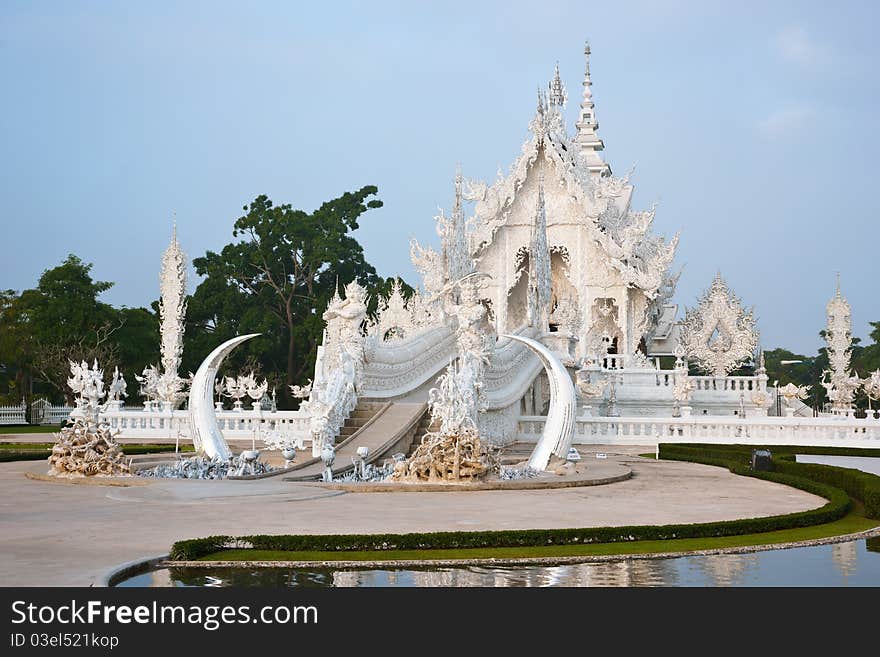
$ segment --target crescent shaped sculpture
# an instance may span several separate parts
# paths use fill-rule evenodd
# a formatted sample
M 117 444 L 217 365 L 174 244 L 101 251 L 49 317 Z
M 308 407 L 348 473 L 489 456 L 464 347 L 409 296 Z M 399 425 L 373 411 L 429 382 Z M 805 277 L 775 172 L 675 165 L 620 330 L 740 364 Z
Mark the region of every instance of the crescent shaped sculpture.
M 547 373 L 550 386 L 549 410 L 542 435 L 529 458 L 528 467 L 544 472 L 548 465 L 552 454 L 564 460 L 568 455 L 573 437 L 576 412 L 576 395 L 573 383 L 565 367 L 557 356 L 545 346 L 534 339 L 513 335 L 504 335 L 504 337 L 523 343 L 538 355 Z
M 196 451 L 211 459 L 227 462 L 231 459 L 232 453 L 219 427 L 213 403 L 214 383 L 216 374 L 225 357 L 237 346 L 247 340 L 260 335 L 258 332 L 233 338 L 225 342 L 212 351 L 199 367 L 193 378 L 189 398 L 190 425 L 193 432 L 193 441 Z

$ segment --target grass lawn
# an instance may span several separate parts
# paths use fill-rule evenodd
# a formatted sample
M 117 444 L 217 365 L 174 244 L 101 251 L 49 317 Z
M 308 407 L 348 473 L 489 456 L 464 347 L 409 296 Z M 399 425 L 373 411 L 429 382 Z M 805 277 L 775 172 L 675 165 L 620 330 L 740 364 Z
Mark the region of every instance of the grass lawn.
M 0 428 L 0 435 L 7 434 L 47 434 L 60 431 L 63 425 L 2 425 Z
M 721 548 L 776 544 L 824 538 L 854 533 L 880 526 L 880 521 L 863 517 L 861 504 L 855 503 L 854 508 L 847 516 L 831 523 L 787 530 L 724 537 L 568 545 L 524 547 L 417 550 L 302 552 L 237 549 L 224 550 L 201 557 L 199 561 L 373 561 L 406 560 L 482 559 L 491 558 L 507 559 L 526 558 L 643 554 L 692 551 Z

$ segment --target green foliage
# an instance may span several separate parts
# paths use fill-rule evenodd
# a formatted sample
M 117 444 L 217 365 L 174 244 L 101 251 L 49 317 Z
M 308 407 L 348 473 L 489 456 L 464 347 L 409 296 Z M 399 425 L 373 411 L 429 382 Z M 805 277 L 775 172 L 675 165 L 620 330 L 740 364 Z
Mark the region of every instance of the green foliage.
M 376 186 L 367 186 L 324 203 L 311 213 L 286 205 L 275 205 L 265 194 L 257 197 L 234 223 L 233 237 L 241 239 L 227 245 L 218 253 L 210 251 L 194 261 L 197 273 L 205 277 L 190 301 L 183 366 L 192 370 L 221 341 L 241 333 L 260 332 L 261 336 L 242 346 L 228 360 L 228 369 L 233 370 L 248 366 L 267 375 L 274 386 L 283 383 L 282 395 L 289 400 L 287 384 L 302 383 L 311 375 L 324 327 L 321 315 L 337 287 L 356 279 L 372 293 L 369 311 L 376 311 L 376 291 L 390 290 L 392 279 L 382 279 L 365 259 L 362 247 L 351 234 L 359 227 L 358 219 L 367 210 L 382 207 Z M 273 381 L 271 373 L 281 373 Z
M 43 272 L 35 288 L 24 290 L 20 295 L 11 290 L 0 294 L 0 360 L 7 367 L 7 398 L 15 400 L 30 396 L 31 389 L 57 400 L 69 394 L 65 387 L 70 360 L 98 360 L 106 370 L 118 365 L 124 371 L 137 365 L 143 366 L 141 353 L 145 348 L 152 352 L 158 349 L 149 346 L 149 332 L 156 322 L 146 309 L 117 309 L 99 300 L 99 296 L 113 285 L 109 282 L 94 280 L 91 275 L 92 265 L 71 254 L 59 265 Z
M 303 383 L 311 374 L 324 327 L 322 313 L 335 289 L 355 279 L 370 292 L 368 313 L 375 313 L 379 294 L 388 295 L 395 279 L 379 277 L 353 235 L 363 212 L 382 206 L 375 186 L 367 186 L 326 202 L 310 213 L 285 205 L 275 205 L 265 195 L 256 198 L 233 224 L 234 242 L 194 260 L 197 273 L 205 277 L 189 299 L 181 374 L 195 370 L 210 351 L 223 341 L 241 333 L 263 334 L 235 351 L 228 360 L 227 370 L 252 370 L 287 396 L 287 383 Z M 129 403 L 139 399 L 133 376 L 159 360 L 158 303 L 149 308 L 115 308 L 99 300 L 112 283 L 92 279 L 92 265 L 71 254 L 58 266 L 44 271 L 35 289 L 0 291 L 0 403 L 17 403 L 32 392 L 58 402 L 67 395 L 68 360 L 98 360 L 108 375 L 117 365 L 128 382 Z M 414 289 L 402 281 L 404 296 L 409 296 Z
M 778 380 L 780 386 L 792 383 L 802 386 L 810 386 L 808 396 L 804 403 L 813 408 L 821 410 L 828 401 L 826 390 L 822 385 L 823 373 L 830 367 L 825 346 L 819 348 L 817 354 L 811 357 L 789 351 L 783 348 L 764 351 L 768 379 L 771 386 Z M 851 371 L 863 377 L 880 368 L 880 322 L 870 322 L 871 330 L 869 335 L 872 344 L 862 346 L 860 338 L 853 338 L 851 352 Z M 861 409 L 867 408 L 868 400 L 863 391 L 859 390 L 856 395 L 855 406 Z M 801 363 L 782 363 L 780 362 L 800 359 Z M 818 332 L 824 340 L 825 330 Z
M 34 444 L 21 443 L 17 444 L 7 444 L 0 446 L 0 462 L 43 460 L 48 458 L 48 452 L 52 449 L 52 444 Z M 123 454 L 130 455 L 165 453 L 173 451 L 173 445 L 163 444 L 143 444 L 139 445 L 122 445 Z M 191 445 L 185 445 L 180 448 L 180 452 L 190 452 L 195 451 Z

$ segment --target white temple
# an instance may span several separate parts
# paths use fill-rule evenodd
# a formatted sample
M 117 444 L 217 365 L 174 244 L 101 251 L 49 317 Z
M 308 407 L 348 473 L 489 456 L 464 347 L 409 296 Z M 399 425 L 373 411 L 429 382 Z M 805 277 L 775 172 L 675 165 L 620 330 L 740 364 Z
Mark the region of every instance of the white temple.
M 338 366 L 340 353 L 348 352 L 357 367 L 352 387 L 359 399 L 425 401 L 439 374 L 456 358 L 464 371 L 477 371 L 471 384 L 479 398 L 480 433 L 498 442 L 511 442 L 522 430 L 522 418 L 538 418 L 547 413 L 548 385 L 538 359 L 522 343 L 498 336 L 507 334 L 538 339 L 560 358 L 597 414 L 640 416 L 669 416 L 681 411 L 718 415 L 765 414 L 769 403 L 763 371 L 748 377 L 729 376 L 734 367 L 751 360 L 758 344 L 754 321 L 719 278 L 713 287 L 711 308 L 697 308 L 687 325 L 693 328 L 684 354 L 678 344 L 677 306 L 670 302 L 679 275 L 671 270 L 679 236 L 667 240 L 651 232 L 655 209 L 640 210 L 632 206 L 633 187 L 629 176 L 615 177 L 602 156 L 589 67 L 590 49 L 587 45 L 582 99 L 573 134 L 568 131 L 563 114 L 567 97 L 558 66 L 546 92 L 540 92 L 521 154 L 506 173 L 490 184 L 455 175 L 453 210 L 436 217 L 439 249 L 411 243 L 411 258 L 422 277 L 420 292 L 405 301 L 398 288 L 380 304 L 380 315 L 363 338 L 345 326 L 336 309 L 343 301 L 335 298 L 325 316 L 329 322 L 322 353 L 332 355 L 333 365 L 319 355 L 313 397 L 333 406 L 319 384 Z M 706 352 L 715 355 L 706 377 L 690 377 L 680 357 L 677 369 L 661 369 L 659 356 L 692 356 Z M 363 290 L 346 289 L 357 308 L 364 308 Z M 344 322 L 363 322 L 364 312 Z M 472 206 L 472 216 L 465 216 L 465 204 Z M 339 409 L 353 406 L 349 397 Z
M 827 307 L 827 336 L 830 365 L 825 382 L 834 411 L 816 416 L 803 402 L 807 389 L 792 385 L 769 390 L 755 317 L 718 273 L 701 297 L 679 317 L 679 305 L 671 302 L 679 275 L 672 268 L 679 236 L 667 240 L 651 232 L 655 209 L 634 209 L 631 176 L 617 177 L 605 161 L 593 99 L 587 46 L 582 100 L 573 133 L 565 125 L 566 90 L 557 66 L 547 90 L 539 93 L 520 156 L 492 184 L 466 179 L 459 169 L 454 176 L 452 211 L 435 217 L 439 243 L 434 247 L 411 242 L 411 258 L 422 279 L 415 295 L 405 299 L 399 281 L 370 318 L 367 291 L 354 281 L 335 293 L 322 316 L 326 326 L 310 383 L 291 389 L 303 402 L 298 410 L 263 410 L 255 385 L 253 409 L 211 407 L 207 376 L 196 409 L 223 438 L 261 436 L 267 447 L 310 447 L 329 473 L 337 446 L 363 460 L 389 457 L 416 444 L 416 433 L 437 426 L 474 429 L 484 444 L 536 443 L 535 451 L 562 457 L 571 444 L 656 444 L 665 441 L 813 444 L 820 440 L 855 447 L 880 437 L 880 415 L 871 411 L 872 426 L 850 426 L 854 393 L 861 385 L 871 400 L 880 399 L 880 369 L 863 381 L 850 371 L 851 311 L 839 288 Z M 114 382 L 114 402 L 101 412 L 103 421 L 130 436 L 193 436 L 193 410 L 174 410 L 186 382 L 178 374 L 185 314 L 185 258 L 175 236 L 163 257 L 161 317 L 162 363 L 137 377 L 147 398 L 143 411 L 120 409 L 124 382 Z M 767 417 L 781 412 L 780 397 L 785 397 L 785 417 Z

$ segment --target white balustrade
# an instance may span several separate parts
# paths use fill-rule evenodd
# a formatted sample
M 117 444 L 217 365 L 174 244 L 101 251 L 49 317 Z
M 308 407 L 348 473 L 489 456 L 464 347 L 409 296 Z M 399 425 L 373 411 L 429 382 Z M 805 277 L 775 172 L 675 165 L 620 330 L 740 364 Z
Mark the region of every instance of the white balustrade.
M 303 411 L 223 410 L 217 412 L 218 424 L 226 439 L 247 439 L 254 438 L 258 441 L 270 432 L 278 432 L 287 437 L 300 448 L 311 442 L 310 429 L 310 416 Z M 100 413 L 100 419 L 108 423 L 111 429 L 119 432 L 119 438 L 191 440 L 190 416 L 188 410 L 177 410 L 109 409 Z
M 26 404 L 23 399 L 20 404 L 16 406 L 0 406 L 0 425 L 14 425 L 27 424 L 26 411 Z
M 694 383 L 695 390 L 710 391 L 725 391 L 740 392 L 759 390 L 758 376 L 728 376 L 724 377 L 704 376 L 689 376 L 688 380 Z
M 664 442 L 770 445 L 803 445 L 880 448 L 880 419 L 872 416 L 859 419 L 851 417 L 759 417 L 705 416 L 682 418 L 645 416 L 641 417 L 580 417 L 576 419 L 574 444 L 626 444 L 655 446 Z M 517 440 L 524 442 L 535 442 L 542 433 L 546 418 L 541 416 L 520 416 Z

